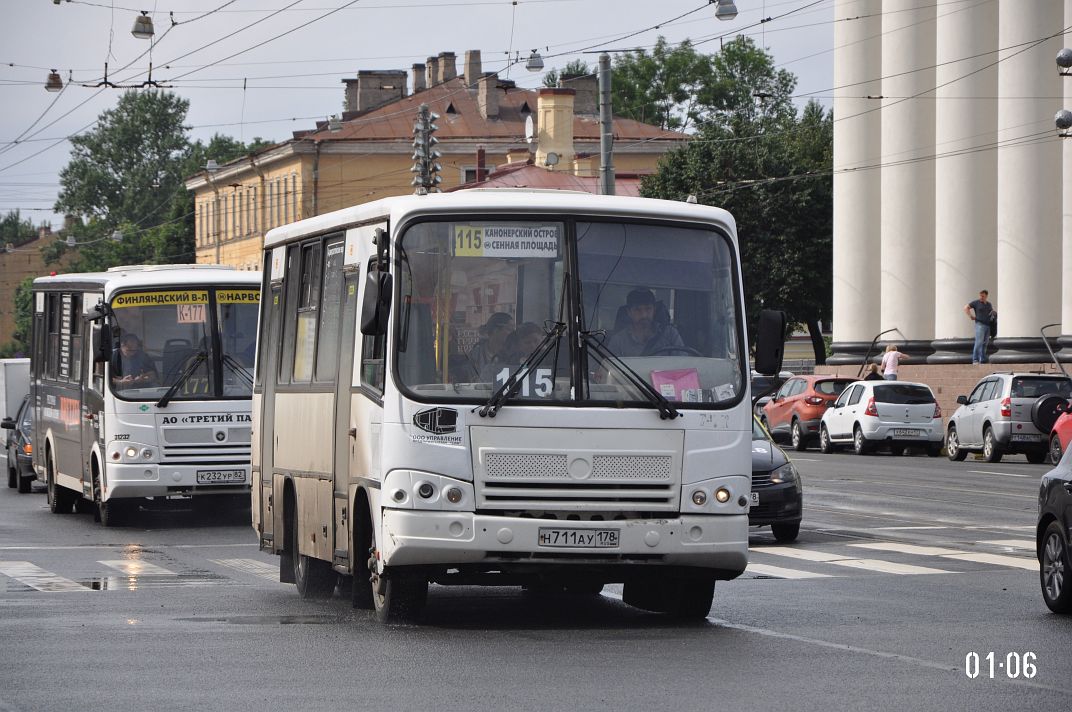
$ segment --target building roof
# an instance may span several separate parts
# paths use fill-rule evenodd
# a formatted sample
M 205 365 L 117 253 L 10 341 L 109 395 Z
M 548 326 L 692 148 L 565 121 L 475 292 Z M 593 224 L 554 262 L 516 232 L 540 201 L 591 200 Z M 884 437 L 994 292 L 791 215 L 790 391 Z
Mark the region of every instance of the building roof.
M 450 189 L 445 192 L 451 192 L 476 188 L 524 188 L 574 191 L 599 194 L 599 178 L 594 176 L 578 176 L 566 171 L 553 171 L 527 163 L 518 163 L 499 167 L 483 181 L 467 183 Z M 617 174 L 615 178 L 615 194 L 621 196 L 640 197 L 640 176 L 636 174 Z

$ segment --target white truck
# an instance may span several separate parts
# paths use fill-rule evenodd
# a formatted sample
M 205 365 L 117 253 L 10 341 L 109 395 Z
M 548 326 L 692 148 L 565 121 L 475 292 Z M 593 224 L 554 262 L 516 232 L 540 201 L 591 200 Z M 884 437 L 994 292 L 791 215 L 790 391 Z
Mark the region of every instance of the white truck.
M 0 420 L 10 417 L 14 419 L 25 396 L 29 393 L 30 359 L 26 358 L 16 358 L 14 359 L 0 359 Z M 3 470 L 6 474 L 8 467 L 6 449 L 0 448 L 0 454 L 3 458 Z

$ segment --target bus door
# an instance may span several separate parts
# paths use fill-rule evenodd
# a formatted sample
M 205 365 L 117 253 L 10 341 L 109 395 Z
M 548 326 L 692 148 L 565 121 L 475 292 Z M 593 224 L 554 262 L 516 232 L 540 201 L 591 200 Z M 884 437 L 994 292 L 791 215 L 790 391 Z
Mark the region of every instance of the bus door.
M 76 315 L 80 348 L 76 350 L 73 358 L 81 360 L 81 411 L 82 417 L 81 442 L 83 481 L 83 490 L 87 497 L 92 498 L 92 450 L 95 442 L 99 440 L 103 433 L 104 424 L 101 419 L 103 415 L 104 362 L 95 363 L 91 334 L 91 322 L 85 320 L 82 313 Z M 82 299 L 82 312 L 96 304 L 102 296 L 86 292 Z
M 333 558 L 336 565 L 349 566 L 349 528 L 353 516 L 348 503 L 350 464 L 359 434 L 351 416 L 353 372 L 356 345 L 355 340 L 360 271 L 346 273 L 344 280 L 339 344 L 338 375 L 336 382 L 335 442 L 333 471 L 334 481 L 334 517 L 335 525 L 334 554 Z
M 281 341 L 281 317 L 283 305 L 283 285 L 278 282 L 271 285 L 263 307 L 267 320 L 267 329 L 261 332 L 260 357 L 262 364 L 257 368 L 262 380 L 262 389 L 260 421 L 260 436 L 253 446 L 260 447 L 259 470 L 260 475 L 259 512 L 261 546 L 269 545 L 273 541 L 274 519 L 272 496 L 273 486 L 275 429 L 274 424 L 275 393 L 279 368 L 279 345 Z

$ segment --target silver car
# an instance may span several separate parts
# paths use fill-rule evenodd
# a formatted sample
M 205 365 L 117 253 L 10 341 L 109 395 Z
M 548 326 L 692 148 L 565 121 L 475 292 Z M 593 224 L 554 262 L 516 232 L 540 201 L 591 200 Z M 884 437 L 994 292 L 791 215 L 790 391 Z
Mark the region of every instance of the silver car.
M 880 445 L 886 445 L 894 455 L 901 455 L 908 446 L 923 448 L 929 456 L 939 456 L 943 443 L 943 433 L 940 409 L 930 388 L 926 384 L 897 381 L 857 381 L 846 386 L 834 404 L 823 414 L 820 426 L 820 450 L 825 453 L 835 452 L 841 444 L 851 445 L 856 454 L 864 455 Z
M 946 448 L 950 460 L 963 460 L 969 452 L 981 452 L 988 462 L 999 462 L 1005 454 L 1023 453 L 1031 463 L 1043 463 L 1048 455 L 1047 434 L 1042 432 L 1033 424 L 1032 407 L 1045 396 L 1072 397 L 1072 382 L 1065 376 L 1024 373 L 995 373 L 983 378 L 968 396 L 958 396 L 957 401 L 960 405 L 950 419 L 946 429 Z

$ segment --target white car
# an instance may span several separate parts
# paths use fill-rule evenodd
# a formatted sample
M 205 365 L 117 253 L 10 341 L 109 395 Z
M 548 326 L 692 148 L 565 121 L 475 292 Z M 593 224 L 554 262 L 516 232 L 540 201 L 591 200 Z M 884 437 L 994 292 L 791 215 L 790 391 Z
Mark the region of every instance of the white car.
M 820 424 L 820 450 L 825 453 L 835 452 L 841 444 L 850 445 L 857 454 L 865 454 L 880 446 L 888 446 L 893 454 L 901 455 L 907 446 L 923 447 L 931 457 L 941 455 L 944 439 L 941 411 L 930 388 L 926 384 L 898 381 L 857 381 L 845 387 L 838 399 L 823 415 Z

